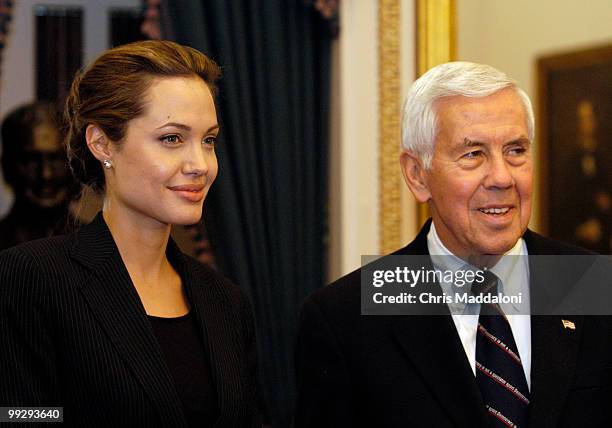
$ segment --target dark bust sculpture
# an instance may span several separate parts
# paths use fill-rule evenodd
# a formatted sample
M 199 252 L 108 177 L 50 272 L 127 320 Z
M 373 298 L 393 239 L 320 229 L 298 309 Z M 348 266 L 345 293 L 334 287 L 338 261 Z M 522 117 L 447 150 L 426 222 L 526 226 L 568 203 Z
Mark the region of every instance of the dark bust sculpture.
M 62 145 L 62 141 L 57 110 L 53 105 L 45 103 L 35 103 L 22 106 L 12 111 L 2 122 L 2 154 L 1 163 L 6 182 L 12 187 L 15 195 L 15 201 L 8 215 L 0 223 L 0 249 L 7 248 L 26 241 L 49 236 L 62 231 L 65 227 L 69 194 L 70 174 Z

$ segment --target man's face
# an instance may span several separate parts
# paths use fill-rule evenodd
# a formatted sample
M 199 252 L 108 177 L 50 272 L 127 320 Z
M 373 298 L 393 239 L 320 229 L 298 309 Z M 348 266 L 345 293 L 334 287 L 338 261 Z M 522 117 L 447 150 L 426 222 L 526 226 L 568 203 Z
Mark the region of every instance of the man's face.
M 463 258 L 486 255 L 500 255 L 511 249 L 526 230 L 531 212 L 532 178 L 532 161 L 526 115 L 523 104 L 515 91 L 508 88 L 483 98 L 471 98 L 460 96 L 444 98 L 437 102 L 438 128 L 431 168 L 424 172 L 424 180 L 429 193 L 429 201 L 436 230 L 445 246 L 456 255 Z
M 19 168 L 25 197 L 31 202 L 43 208 L 52 208 L 64 203 L 68 195 L 68 186 L 69 171 L 65 155 L 62 149 L 57 129 L 49 124 L 39 124 L 33 130 L 33 143 L 25 152 Z

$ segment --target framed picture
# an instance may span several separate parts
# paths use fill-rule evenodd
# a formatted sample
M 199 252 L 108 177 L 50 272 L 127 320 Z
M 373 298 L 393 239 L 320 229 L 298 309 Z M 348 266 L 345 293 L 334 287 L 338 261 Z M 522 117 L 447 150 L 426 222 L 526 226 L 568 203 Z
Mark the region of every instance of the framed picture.
M 552 237 L 606 254 L 612 254 L 612 45 L 543 57 L 537 60 L 539 130 L 541 177 L 541 223 L 545 233 Z

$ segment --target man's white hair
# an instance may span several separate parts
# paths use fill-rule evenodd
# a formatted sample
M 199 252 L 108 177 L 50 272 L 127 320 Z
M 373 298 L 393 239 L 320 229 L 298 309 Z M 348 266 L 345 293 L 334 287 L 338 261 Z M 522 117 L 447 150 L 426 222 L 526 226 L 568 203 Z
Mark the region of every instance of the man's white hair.
M 480 98 L 485 97 L 506 88 L 513 88 L 517 93 L 522 101 L 526 111 L 529 139 L 533 142 L 535 130 L 533 109 L 530 99 L 524 91 L 518 87 L 515 81 L 502 72 L 488 65 L 459 61 L 446 63 L 433 67 L 413 83 L 407 94 L 403 107 L 402 122 L 402 147 L 419 156 L 425 168 L 430 169 L 434 148 L 434 144 L 437 134 L 437 113 L 435 107 L 435 102 L 443 97 L 460 96 Z

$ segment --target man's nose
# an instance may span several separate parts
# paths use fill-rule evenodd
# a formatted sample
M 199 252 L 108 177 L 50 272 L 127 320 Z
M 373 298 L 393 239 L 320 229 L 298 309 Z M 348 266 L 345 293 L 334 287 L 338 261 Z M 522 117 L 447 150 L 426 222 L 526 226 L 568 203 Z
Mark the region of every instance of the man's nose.
M 489 166 L 485 180 L 485 187 L 490 188 L 505 189 L 511 187 L 514 183 L 514 179 L 511 171 L 511 167 L 505 159 L 503 155 L 489 157 L 488 166 Z
M 41 161 L 41 177 L 42 179 L 47 181 L 51 179 L 52 178 L 54 174 L 52 162 L 48 159 L 43 157 Z

